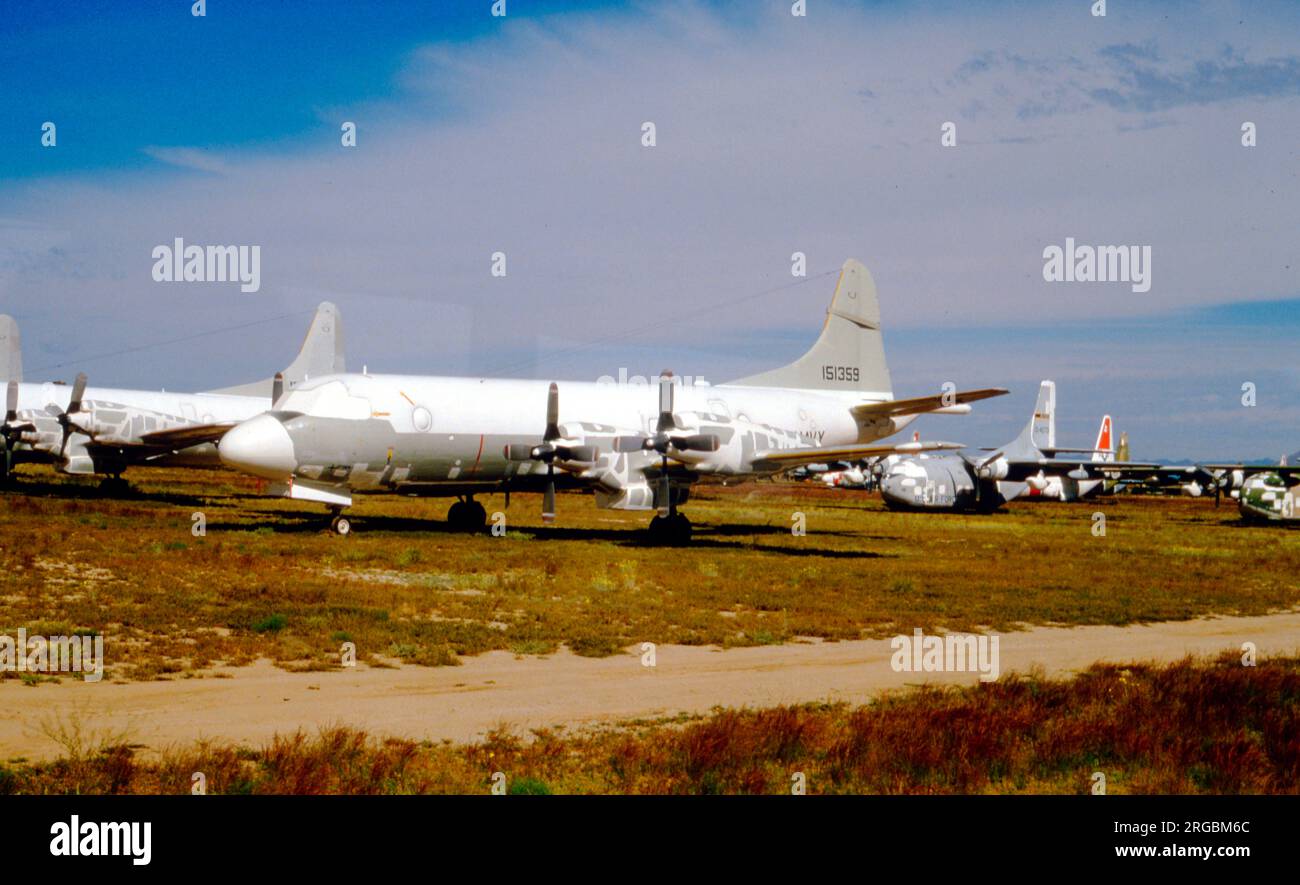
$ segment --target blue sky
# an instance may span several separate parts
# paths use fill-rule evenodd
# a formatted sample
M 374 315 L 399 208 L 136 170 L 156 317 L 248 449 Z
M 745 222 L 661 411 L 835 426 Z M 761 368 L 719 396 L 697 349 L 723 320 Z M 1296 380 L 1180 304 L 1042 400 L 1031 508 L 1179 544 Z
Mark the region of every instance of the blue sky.
M 964 419 L 924 419 L 924 433 L 992 445 L 1015 434 L 1043 376 L 1059 381 L 1061 433 L 1089 438 L 1102 411 L 1112 412 L 1142 456 L 1211 458 L 1275 456 L 1300 444 L 1298 231 L 1300 227 L 1300 6 L 1280 3 L 1111 3 L 1105 20 L 1088 16 L 1088 4 L 809 3 L 806 19 L 791 18 L 788 3 L 571 3 L 508 1 L 506 18 L 491 17 L 491 3 L 250 3 L 216 0 L 196 19 L 187 3 L 8 4 L 0 25 L 0 83 L 8 104 L 0 129 L 0 309 L 19 319 L 31 377 L 90 372 L 95 383 L 177 388 L 218 386 L 267 375 L 291 356 L 313 305 L 328 297 L 342 308 L 351 361 L 377 371 L 490 372 L 579 379 L 666 367 L 720 381 L 796 357 L 817 331 L 837 266 L 849 255 L 867 262 L 878 282 L 897 394 L 927 393 L 944 381 L 1013 388 Z M 154 283 L 150 249 L 179 235 L 194 243 L 260 244 L 263 289 Z M 1043 281 L 1042 248 L 1071 236 L 1081 243 L 1151 245 L 1153 288 Z M 806 251 L 811 280 L 788 287 L 792 251 Z M 357 148 L 339 146 L 341 121 L 358 123 Z M 508 278 L 490 277 L 489 255 L 507 252 Z M 958 146 L 939 147 L 941 122 L 956 122 Z M 1258 147 L 1240 146 L 1242 121 L 1258 126 Z M 41 147 L 40 125 L 57 122 L 58 146 Z M 659 127 L 656 148 L 639 145 L 645 120 Z M 1259 388 L 1254 409 L 1239 405 L 1244 382 Z M 192 338 L 288 313 L 293 319 Z
M 202 18 L 191 16 L 191 4 L 178 0 L 90 4 L 81 10 L 68 4 L 14 0 L 0 19 L 0 64 L 5 72 L 6 112 L 14 122 L 37 126 L 52 118 L 67 121 L 65 150 L 47 151 L 20 124 L 0 128 L 0 145 L 7 175 L 30 176 L 74 172 L 111 172 L 163 165 L 141 150 L 140 134 L 147 133 L 158 144 L 275 148 L 287 143 L 302 147 L 321 134 L 332 135 L 335 128 L 322 112 L 389 98 L 408 55 L 422 45 L 440 41 L 469 41 L 492 32 L 494 20 L 478 2 L 257 2 L 253 0 L 213 0 Z M 595 6 L 578 0 L 513 0 L 507 12 L 538 17 Z

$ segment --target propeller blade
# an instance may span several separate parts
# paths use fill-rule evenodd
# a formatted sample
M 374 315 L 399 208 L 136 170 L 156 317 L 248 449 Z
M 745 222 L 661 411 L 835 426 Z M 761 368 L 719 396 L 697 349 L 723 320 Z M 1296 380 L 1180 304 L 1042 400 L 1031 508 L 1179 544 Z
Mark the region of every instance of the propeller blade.
M 673 417 L 674 403 L 674 392 L 671 372 L 666 370 L 660 375 L 659 406 L 659 416 L 657 428 L 660 432 L 677 427 Z
M 553 464 L 548 463 L 547 478 L 543 501 L 542 516 L 543 522 L 548 524 L 554 522 L 556 509 L 555 502 L 555 494 L 554 471 Z
M 671 438 L 672 445 L 679 450 L 712 452 L 717 451 L 720 446 L 720 441 L 718 436 L 714 434 L 698 434 Z
M 272 407 L 278 402 L 283 394 L 284 386 L 284 378 L 283 373 L 277 372 L 273 380 L 271 399 Z
M 549 387 L 547 409 L 547 424 L 543 438 L 545 442 L 562 437 L 558 427 L 559 403 L 558 385 L 552 382 Z
M 660 482 L 661 491 L 658 511 L 660 516 L 667 517 L 671 515 L 671 484 L 668 473 L 668 457 L 663 458 Z
M 18 382 L 15 380 L 10 380 L 7 387 L 6 412 L 6 421 L 12 421 L 16 416 L 19 395 Z
M 77 375 L 73 385 L 72 394 L 69 406 L 66 411 L 67 415 L 81 411 L 82 398 L 83 398 L 87 384 L 87 377 L 86 373 L 82 372 Z

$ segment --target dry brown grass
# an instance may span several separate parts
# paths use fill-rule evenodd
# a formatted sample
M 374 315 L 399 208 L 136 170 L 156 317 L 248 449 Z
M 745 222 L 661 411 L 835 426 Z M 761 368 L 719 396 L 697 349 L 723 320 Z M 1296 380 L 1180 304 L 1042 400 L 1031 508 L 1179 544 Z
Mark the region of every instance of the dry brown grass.
M 724 710 L 686 726 L 660 724 L 572 737 L 541 730 L 526 740 L 502 731 L 473 746 L 374 739 L 350 728 L 281 736 L 258 749 L 210 743 L 175 749 L 151 761 L 138 760 L 131 748 L 106 741 L 54 762 L 0 770 L 0 793 L 189 793 L 194 772 L 204 773 L 209 793 L 488 793 L 495 772 L 501 772 L 511 793 L 606 793 L 631 794 L 788 793 L 797 773 L 802 773 L 808 793 L 1086 793 L 1097 770 L 1105 773 L 1109 793 L 1300 793 L 1300 658 L 1268 660 L 1247 668 L 1232 654 L 1211 662 L 1187 660 L 1168 666 L 1096 666 L 1071 681 L 1016 676 L 970 688 L 928 688 L 900 693 L 865 707 L 810 705 L 751 711 Z
M 663 549 L 644 543 L 645 515 L 597 510 L 589 495 L 561 495 L 559 527 L 541 527 L 535 495 L 515 498 L 506 538 L 459 536 L 442 527 L 447 501 L 381 496 L 358 498 L 352 536 L 341 539 L 324 531 L 323 507 L 255 496 L 255 482 L 224 471 L 132 470 L 140 495 L 121 500 L 98 497 L 92 484 L 27 467 L 16 489 L 0 494 L 0 632 L 103 631 L 111 679 L 178 679 L 266 657 L 292 669 L 333 668 L 344 642 L 355 642 L 360 661 L 445 665 L 492 648 L 544 655 L 563 643 L 583 655 L 604 655 L 643 641 L 741 646 L 784 642 L 801 635 L 838 639 L 888 636 L 900 630 L 1012 630 L 1023 624 L 1114 624 L 1290 609 L 1300 603 L 1300 532 L 1239 525 L 1234 507 L 1215 508 L 1208 500 L 1111 499 L 1072 505 L 1026 503 L 992 516 L 890 513 L 872 496 L 802 484 L 761 484 L 701 491 L 687 507 L 699 530 L 688 549 Z M 807 514 L 807 536 L 789 532 L 795 510 Z M 1093 537 L 1091 514 L 1107 515 L 1107 537 Z M 207 537 L 190 534 L 194 512 L 206 514 Z M 503 507 L 501 496 L 487 496 L 488 513 Z

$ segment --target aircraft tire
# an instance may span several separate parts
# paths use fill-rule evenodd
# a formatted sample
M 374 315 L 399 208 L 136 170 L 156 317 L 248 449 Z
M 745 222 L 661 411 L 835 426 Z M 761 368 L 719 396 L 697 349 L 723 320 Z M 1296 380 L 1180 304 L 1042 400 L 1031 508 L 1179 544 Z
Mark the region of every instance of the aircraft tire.
M 480 531 L 485 527 L 487 520 L 486 510 L 480 502 L 469 500 L 471 501 L 457 501 L 451 505 L 447 517 L 448 525 L 454 530 L 469 533 L 475 533 Z
M 670 517 L 655 516 L 649 526 L 649 532 L 651 539 L 657 543 L 677 545 L 689 542 L 692 532 L 692 524 L 684 514 L 678 513 Z

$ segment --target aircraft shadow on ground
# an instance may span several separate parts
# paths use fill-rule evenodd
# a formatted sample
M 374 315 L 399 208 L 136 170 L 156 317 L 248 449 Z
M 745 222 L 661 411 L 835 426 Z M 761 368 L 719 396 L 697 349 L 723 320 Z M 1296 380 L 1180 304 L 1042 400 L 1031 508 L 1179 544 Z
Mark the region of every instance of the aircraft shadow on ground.
M 61 483 L 57 482 L 25 481 L 0 488 L 4 494 L 37 498 L 51 498 L 64 500 L 101 501 L 114 501 L 123 503 L 146 502 L 188 506 L 199 508 L 214 501 L 235 500 L 255 496 L 221 493 L 205 493 L 201 495 L 183 493 L 142 491 L 133 487 L 125 490 L 103 490 L 97 486 L 72 482 Z
M 786 535 L 790 530 L 779 526 L 705 525 L 698 527 L 688 547 L 747 550 L 793 556 L 819 556 L 831 558 L 880 558 L 887 555 L 868 550 L 846 550 L 814 546 L 817 536 L 855 537 L 867 541 L 898 540 L 887 536 L 863 536 L 850 532 L 809 532 L 805 541 L 793 547 L 750 543 L 740 539 L 763 535 Z M 525 534 L 538 543 L 559 542 L 604 541 L 627 547 L 667 548 L 675 545 L 651 538 L 645 529 L 633 527 L 604 529 L 528 526 L 509 528 L 510 532 Z M 279 517 L 274 523 L 257 523 L 262 511 L 244 511 L 240 514 L 253 522 L 208 521 L 208 531 L 251 532 L 266 529 L 278 534 L 320 533 L 327 530 L 330 521 L 326 514 L 297 514 Z M 457 535 L 464 534 L 441 520 L 383 516 L 351 517 L 353 531 L 360 535 L 377 532 Z

